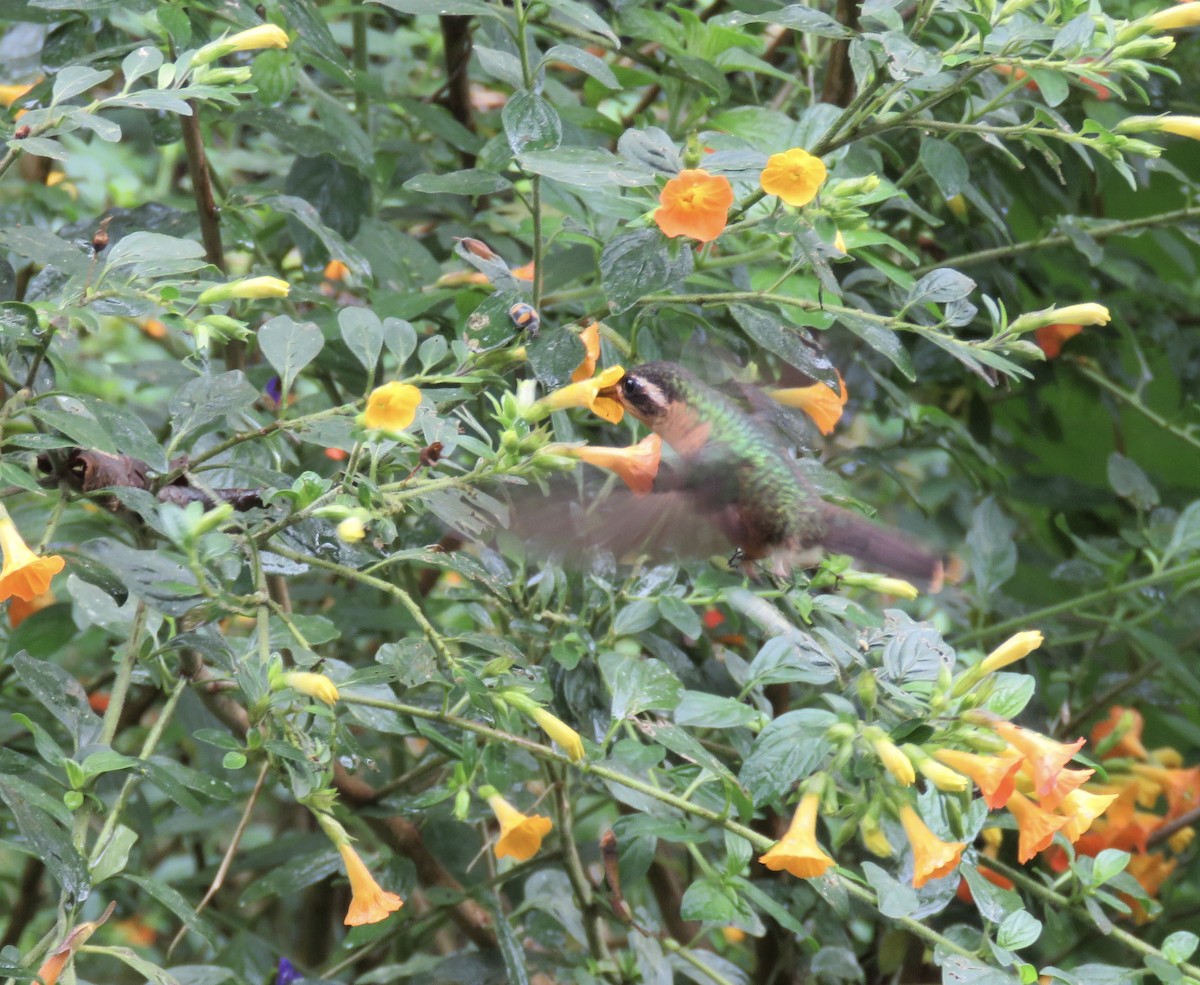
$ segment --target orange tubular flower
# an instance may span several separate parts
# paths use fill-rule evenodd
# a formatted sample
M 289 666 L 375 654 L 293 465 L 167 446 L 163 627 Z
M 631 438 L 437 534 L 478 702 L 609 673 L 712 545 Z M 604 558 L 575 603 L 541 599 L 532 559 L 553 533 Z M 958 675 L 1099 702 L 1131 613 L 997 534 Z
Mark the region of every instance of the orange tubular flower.
M 550 818 L 539 815 L 525 815 L 499 794 L 488 797 L 488 802 L 500 824 L 500 835 L 495 846 L 496 858 L 511 857 L 520 863 L 533 857 L 540 849 L 543 838 L 549 833 L 553 826 Z
M 1130 859 L 1126 871 L 1136 879 L 1149 896 L 1155 897 L 1177 866 L 1178 859 L 1167 859 L 1162 853 L 1155 853 L 1135 855 Z M 1132 907 L 1134 921 L 1140 925 L 1148 922 L 1151 918 L 1141 903 L 1122 894 L 1122 899 Z
M 758 859 L 762 864 L 773 871 L 786 871 L 800 879 L 818 878 L 837 863 L 822 850 L 816 839 L 816 818 L 821 797 L 819 793 L 809 792 L 803 795 L 787 831 L 782 839 Z
M 715 240 L 725 228 L 729 210 L 734 200 L 733 190 L 727 178 L 711 174 L 703 169 L 685 169 L 667 182 L 660 195 L 660 208 L 656 210 L 652 218 L 666 236 L 673 238 L 683 235 L 705 243 Z
M 831 434 L 842 415 L 848 396 L 848 392 L 844 381 L 838 372 L 838 392 L 821 382 L 805 387 L 788 388 L 769 391 L 770 398 L 783 405 L 801 409 L 812 419 L 822 434 L 826 435 Z
M 1171 769 L 1145 764 L 1134 764 L 1131 771 L 1141 779 L 1149 780 L 1157 784 L 1167 799 L 1168 808 L 1166 817 L 1170 819 L 1178 816 L 1195 807 L 1200 796 L 1200 767 L 1193 767 L 1186 769 Z
M 959 864 L 963 850 L 967 847 L 967 843 L 956 843 L 944 842 L 934 835 L 911 805 L 905 804 L 899 810 L 899 818 L 912 847 L 914 855 L 914 869 L 912 883 L 915 888 L 921 888 L 930 881 L 949 875 Z
M 798 147 L 782 153 L 771 155 L 760 177 L 760 183 L 764 193 L 776 195 L 788 205 L 798 207 L 808 204 L 816 195 L 827 176 L 827 169 L 821 159 Z
M 572 373 L 571 382 L 576 383 L 590 379 L 594 374 L 600 355 L 600 323 L 593 321 L 580 333 L 579 338 L 585 348 L 585 358 Z
M 1023 864 L 1051 845 L 1055 833 L 1068 825 L 1070 818 L 1052 814 L 1040 808 L 1022 794 L 1014 792 L 1008 802 L 1007 808 L 1017 820 L 1019 831 L 1018 860 Z
M 1050 793 L 1060 773 L 1084 744 L 1085 740 L 1081 738 L 1072 743 L 1061 743 L 1005 721 L 993 723 L 994 730 L 1027 758 L 1036 794 L 1041 797 Z
M 1109 708 L 1108 718 L 1096 725 L 1091 732 L 1091 741 L 1096 745 L 1116 731 L 1120 736 L 1117 741 L 1102 753 L 1102 758 L 1127 757 L 1144 760 L 1150 757 L 1142 742 L 1142 737 L 1144 726 L 1144 718 L 1136 709 L 1115 705 Z
M 52 590 L 48 590 L 27 601 L 15 595 L 8 603 L 8 617 L 11 628 L 15 629 L 28 618 L 37 612 L 54 604 L 57 600 Z
M 28 603 L 48 591 L 53 576 L 64 569 L 65 560 L 58 555 L 37 556 L 25 543 L 15 525 L 6 513 L 0 507 L 0 548 L 3 552 L 3 566 L 0 570 L 0 602 L 13 596 Z
M 383 920 L 391 913 L 400 909 L 404 904 L 398 895 L 384 890 L 379 886 L 358 854 L 349 844 L 342 844 L 337 846 L 344 862 L 351 885 L 352 898 L 344 923 L 349 926 L 377 923 Z
M 633 445 L 624 448 L 585 446 L 570 449 L 572 454 L 591 465 L 615 472 L 635 494 L 644 495 L 651 492 L 661 459 L 661 438 L 656 434 L 652 434 Z
M 990 810 L 1004 807 L 1015 788 L 1016 775 L 1025 759 L 1019 752 L 1010 752 L 997 756 L 986 756 L 958 750 L 940 749 L 933 754 L 937 760 L 971 778 L 979 788 Z
M 1036 330 L 1035 335 L 1036 343 L 1043 351 L 1047 360 L 1054 359 L 1060 355 L 1064 343 L 1082 332 L 1083 326 L 1076 324 L 1065 324 L 1057 323 L 1044 326 Z
M 1050 789 L 1039 797 L 1039 805 L 1046 810 L 1056 810 L 1067 795 L 1076 790 L 1092 776 L 1095 771 L 1091 769 L 1074 770 L 1064 769 L 1058 775 Z M 1026 762 L 1019 773 L 1021 777 L 1027 779 L 1032 785 L 1033 779 L 1032 773 Z
M 1061 831 L 1073 845 L 1091 826 L 1118 798 L 1118 794 L 1095 794 L 1082 790 L 1074 790 L 1064 796 L 1059 806 L 1069 821 Z

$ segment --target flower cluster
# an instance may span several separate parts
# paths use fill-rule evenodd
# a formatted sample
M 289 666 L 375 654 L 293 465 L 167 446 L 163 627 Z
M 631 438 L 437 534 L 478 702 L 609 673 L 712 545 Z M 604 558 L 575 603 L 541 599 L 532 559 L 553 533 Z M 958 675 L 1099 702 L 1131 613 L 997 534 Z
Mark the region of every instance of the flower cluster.
M 968 842 L 942 839 L 919 810 L 910 790 L 921 780 L 946 796 L 969 796 L 976 788 L 990 810 L 1006 808 L 1015 820 L 1019 831 L 1018 858 L 1022 864 L 1049 848 L 1059 832 L 1071 843 L 1078 843 L 1097 819 L 1119 798 L 1109 791 L 1080 789 L 1095 770 L 1067 768 L 1085 740 L 1062 743 L 987 712 L 970 708 L 972 692 L 997 671 L 1025 657 L 1043 642 L 1040 632 L 1019 633 L 955 678 L 943 677 L 932 700 L 963 702 L 957 721 L 919 743 L 900 742 L 877 724 L 858 725 L 841 722 L 830 727 L 825 737 L 840 747 L 834 762 L 876 760 L 883 775 L 864 809 L 858 810 L 859 832 L 866 848 L 878 856 L 890 856 L 894 853 L 880 819 L 893 816 L 906 836 L 912 855 L 912 884 L 917 888 L 950 874 L 959 863 Z M 816 826 L 821 803 L 837 804 L 836 785 L 832 776 L 821 772 L 804 783 L 800 804 L 784 837 L 759 859 L 767 866 L 809 879 L 823 874 L 837 863 L 817 843 Z M 868 688 L 859 692 L 868 706 L 874 705 L 874 693 Z
M 1180 754 L 1173 748 L 1147 750 L 1142 742 L 1143 718 L 1135 709 L 1113 705 L 1107 718 L 1095 727 L 1090 736 L 1107 770 L 1106 782 L 1093 784 L 1077 792 L 1081 796 L 1106 798 L 1112 805 L 1087 833 L 1074 842 L 1077 855 L 1094 856 L 1109 848 L 1132 853 L 1127 870 L 1153 898 L 1178 866 L 1177 854 L 1185 850 L 1195 838 L 1195 828 L 1180 821 L 1200 804 L 1200 766 L 1184 767 Z M 1046 856 L 1053 870 L 1064 871 L 1069 863 L 1065 852 L 1057 848 Z M 1148 912 L 1138 901 L 1128 900 L 1135 920 L 1140 923 L 1150 918 Z

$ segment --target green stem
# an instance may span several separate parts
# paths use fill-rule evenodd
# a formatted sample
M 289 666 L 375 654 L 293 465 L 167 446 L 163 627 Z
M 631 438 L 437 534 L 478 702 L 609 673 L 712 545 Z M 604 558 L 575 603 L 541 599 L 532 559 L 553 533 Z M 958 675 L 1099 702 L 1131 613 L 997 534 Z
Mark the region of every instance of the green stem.
M 1081 374 L 1102 388 L 1164 430 L 1200 450 L 1200 435 L 1171 423 L 1164 417 L 1144 404 L 1137 393 L 1123 388 L 1099 372 L 1088 362 L 1082 359 L 1071 359 L 1072 363 Z
M 956 641 L 958 646 L 983 638 L 1004 635 L 1015 630 L 1064 613 L 1081 609 L 1085 606 L 1177 578 L 1200 576 L 1200 560 L 1149 574 L 1140 578 L 1122 582 L 1117 585 L 1082 595 L 963 634 Z
M 111 745 L 116 733 L 118 723 L 125 704 L 133 672 L 137 663 L 147 616 L 147 608 L 144 602 L 139 599 L 135 612 L 126 647 L 119 663 L 111 690 L 109 703 L 104 716 L 99 741 L 103 745 Z
M 532 246 L 534 271 L 532 290 L 532 304 L 537 309 L 540 305 L 543 291 L 544 273 L 544 247 L 541 196 L 541 177 L 535 174 L 530 176 L 531 188 L 531 213 L 533 228 L 533 242 Z M 523 86 L 526 91 L 533 95 L 535 80 L 530 57 L 527 24 L 529 10 L 523 0 L 513 0 L 513 10 L 516 22 L 516 41 L 522 72 Z

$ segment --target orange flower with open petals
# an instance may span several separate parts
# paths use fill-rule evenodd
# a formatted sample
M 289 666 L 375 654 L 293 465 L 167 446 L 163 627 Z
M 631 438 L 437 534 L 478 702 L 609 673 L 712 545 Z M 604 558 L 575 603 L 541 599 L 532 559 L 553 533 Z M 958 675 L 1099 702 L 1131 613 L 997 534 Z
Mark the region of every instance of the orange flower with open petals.
M 624 408 L 615 398 L 601 395 L 601 391 L 613 386 L 625 375 L 622 366 L 613 366 L 602 371 L 593 378 L 571 383 L 556 390 L 534 403 L 535 416 L 543 416 L 550 411 L 578 407 L 585 407 L 610 423 L 620 423 L 624 414 Z
M 539 815 L 525 815 L 499 794 L 488 797 L 488 802 L 500 824 L 500 834 L 495 846 L 496 858 L 511 857 L 520 863 L 533 857 L 540 849 L 543 838 L 549 833 L 553 825 L 550 818 Z
M 1115 705 L 1109 708 L 1108 718 L 1097 724 L 1091 732 L 1091 741 L 1095 744 L 1100 744 L 1102 740 L 1115 733 L 1119 734 L 1118 740 L 1101 754 L 1101 758 L 1127 757 L 1144 760 L 1150 757 L 1142 741 L 1144 718 L 1136 709 Z
M 1133 764 L 1131 770 L 1138 778 L 1156 783 L 1166 797 L 1168 806 L 1166 817 L 1170 819 L 1178 816 L 1194 808 L 1200 799 L 1200 767 L 1193 767 L 1185 769 L 1170 769 L 1148 764 Z
M 1043 350 L 1047 360 L 1057 358 L 1060 354 L 1065 342 L 1082 332 L 1083 326 L 1076 324 L 1068 324 L 1054 323 L 1037 329 L 1035 335 L 1036 344 Z
M 989 809 L 997 809 L 1005 806 L 1015 787 L 1016 776 L 1025 758 L 1018 752 L 1012 751 L 996 756 L 988 756 L 950 749 L 938 749 L 934 754 L 936 759 L 971 778 L 979 788 Z
M 913 886 L 919 889 L 930 881 L 949 875 L 959 864 L 963 850 L 967 847 L 967 843 L 946 843 L 934 835 L 911 805 L 905 804 L 899 810 L 899 818 L 912 847 L 914 856 Z
M 660 206 L 652 216 L 662 232 L 669 237 L 686 236 L 705 243 L 715 240 L 725 228 L 734 196 L 731 184 L 724 176 L 712 175 L 704 169 L 685 169 L 667 182 L 660 195 Z
M 17 596 L 10 599 L 8 606 L 8 618 L 10 626 L 15 629 L 28 618 L 37 612 L 54 604 L 57 600 L 52 590 L 48 590 L 27 601 Z
M 63 570 L 66 561 L 58 555 L 37 556 L 26 544 L 9 516 L 0 507 L 0 548 L 3 552 L 3 566 L 0 570 L 0 602 L 13 596 L 28 603 L 48 591 L 53 576 Z
M 1074 790 L 1064 796 L 1059 808 L 1068 819 L 1068 823 L 1062 828 L 1062 832 L 1073 845 L 1118 798 L 1118 794 L 1097 794 L 1082 790 Z
M 1014 792 L 1006 805 L 1017 821 L 1019 832 L 1018 859 L 1023 864 L 1051 845 L 1054 835 L 1069 823 L 1070 818 L 1056 815 L 1042 809 L 1018 792 Z
M 1094 775 L 1095 771 L 1091 769 L 1064 769 L 1058 775 L 1049 790 L 1045 793 L 1039 796 L 1039 805 L 1046 810 L 1056 810 L 1067 795 L 1078 788 Z M 1026 762 L 1019 773 L 1019 779 L 1025 781 L 1032 787 L 1033 781 L 1032 771 Z
M 831 434 L 841 417 L 848 398 L 848 392 L 844 381 L 838 372 L 838 392 L 820 382 L 805 387 L 787 388 L 769 391 L 770 398 L 783 405 L 800 409 L 810 417 L 823 435 Z
M 813 200 L 827 176 L 827 169 L 822 160 L 802 148 L 796 147 L 782 153 L 771 155 L 760 177 L 760 183 L 764 193 L 776 195 L 787 204 L 796 207 L 804 206 Z
M 582 446 L 570 449 L 570 453 L 589 464 L 615 472 L 635 494 L 644 495 L 651 492 L 661 459 L 661 438 L 656 434 L 651 434 L 635 444 L 627 447 Z
M 1058 775 L 1084 744 L 1085 740 L 1081 738 L 1072 743 L 1061 743 L 1006 721 L 993 723 L 994 730 L 1027 758 L 1036 794 L 1040 797 L 1047 795 L 1053 787 Z
M 380 922 L 403 906 L 403 901 L 398 895 L 384 890 L 379 886 L 358 854 L 349 844 L 342 844 L 337 846 L 343 860 L 351 886 L 352 898 L 344 923 L 350 927 Z
M 816 839 L 816 819 L 821 796 L 815 792 L 808 792 L 803 795 L 787 831 L 781 839 L 758 859 L 762 864 L 773 871 L 786 871 L 798 878 L 808 879 L 819 877 L 836 864 L 834 860 L 822 850 Z
M 416 410 L 421 401 L 421 391 L 414 385 L 392 381 L 373 390 L 368 399 L 366 411 L 363 416 L 363 422 L 367 428 L 395 432 L 401 431 L 411 425 L 416 415 Z
M 593 376 L 600 356 L 600 322 L 593 321 L 580 333 L 579 338 L 585 348 L 585 358 L 573 372 L 571 378 L 574 383 L 585 381 Z

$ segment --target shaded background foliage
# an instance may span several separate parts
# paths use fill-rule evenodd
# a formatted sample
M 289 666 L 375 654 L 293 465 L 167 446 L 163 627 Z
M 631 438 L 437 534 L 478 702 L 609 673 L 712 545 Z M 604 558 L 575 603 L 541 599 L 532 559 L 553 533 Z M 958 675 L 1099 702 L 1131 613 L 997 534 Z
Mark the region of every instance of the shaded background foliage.
M 827 829 L 854 881 L 767 878 L 745 833 L 778 837 L 795 783 L 822 765 L 825 728 L 862 669 L 919 642 L 966 663 L 1017 628 L 1039 627 L 1049 640 L 1009 686 L 1032 700 L 1023 721 L 1066 739 L 1088 732 L 1117 703 L 1143 709 L 1147 742 L 1197 760 L 1198 494 L 1195 143 L 1166 137 L 1156 159 L 1112 131 L 1128 113 L 1198 113 L 1196 31 L 1163 58 L 1115 55 L 1122 23 L 1154 8 L 1118 3 L 783 5 L 737 1 L 700 8 L 389 0 L 387 4 L 82 4 L 1 4 L 3 83 L 36 83 L 10 109 L 0 197 L 3 502 L 27 538 L 67 557 L 55 604 L 5 633 L 3 741 L 5 972 L 27 978 L 73 926 L 117 902 L 116 915 L 76 957 L 79 977 L 207 983 L 268 980 L 284 956 L 314 979 L 345 981 L 930 981 L 1016 982 L 1055 965 L 1055 981 L 1129 981 L 1143 962 L 1164 982 L 1181 981 L 1198 894 L 1192 852 L 1183 851 L 1157 920 L 1130 933 L 1120 902 L 1095 903 L 1108 873 L 1032 871 L 1016 896 L 953 901 L 954 879 L 914 894 L 898 862 L 864 870 L 847 811 Z M 584 357 L 578 327 L 603 317 L 603 364 L 682 358 L 710 379 L 847 380 L 849 412 L 832 440 L 792 420 L 816 483 L 961 557 L 963 580 L 886 616 L 880 596 L 839 586 L 831 570 L 779 587 L 711 565 L 601 566 L 583 575 L 530 559 L 504 528 L 506 487 L 553 472 L 539 436 L 497 402 L 524 377 L 559 386 Z M 734 181 L 737 220 L 711 249 L 665 239 L 645 216 L 686 157 Z M 409 901 L 398 917 L 343 935 L 340 861 L 308 811 L 330 789 L 379 880 Z M 484 854 L 489 812 L 471 793 L 485 782 L 555 817 L 556 834 L 534 860 L 509 869 Z M 766 156 L 798 145 L 823 155 L 832 173 L 822 198 L 800 213 L 752 202 Z M 1003 335 L 1001 317 L 1087 300 L 1109 306 L 1112 324 L 1083 330 L 1053 361 Z M 402 440 L 367 441 L 353 414 L 375 383 L 414 381 L 426 398 Z M 224 58 L 226 77 L 186 71 L 186 54 L 265 18 L 289 31 L 290 47 Z M 545 703 L 584 735 L 595 770 L 582 772 L 548 750 L 509 693 Z M 278 660 L 329 672 L 347 700 L 331 711 L 270 688 Z M 202 288 L 245 274 L 286 276 L 287 299 L 198 303 Z M 622 445 L 638 430 L 556 412 L 553 438 Z M 209 489 L 241 489 L 247 512 L 206 522 L 196 498 Z M 613 830 L 629 917 L 605 880 L 599 837 Z M 336 537 L 337 509 L 368 514 L 368 540 L 348 545 Z M 891 667 L 896 685 L 928 686 L 938 659 Z M 93 458 L 71 450 L 130 455 L 147 463 L 149 481 Z M 523 298 L 541 311 L 541 331 L 521 334 L 507 310 Z M 226 884 L 200 908 L 243 817 Z M 438 440 L 446 460 L 425 470 L 418 450 Z M 465 250 L 461 237 L 483 239 L 500 260 Z

